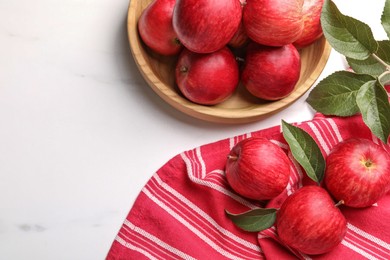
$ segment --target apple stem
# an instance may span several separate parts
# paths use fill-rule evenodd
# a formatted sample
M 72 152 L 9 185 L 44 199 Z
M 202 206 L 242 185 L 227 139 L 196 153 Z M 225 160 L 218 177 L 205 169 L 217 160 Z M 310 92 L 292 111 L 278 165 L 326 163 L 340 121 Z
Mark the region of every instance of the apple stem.
M 185 66 L 181 66 L 180 68 L 180 72 L 184 73 L 188 72 L 188 68 Z
M 179 39 L 177 38 L 174 39 L 175 44 L 180 45 L 181 45 L 181 43 Z
M 245 62 L 245 59 L 240 57 L 236 57 L 236 61 L 243 63 Z
M 236 160 L 239 158 L 237 156 L 229 155 L 226 157 L 230 160 Z
M 368 168 L 370 168 L 372 165 L 373 164 L 371 160 L 367 160 L 365 163 L 365 166 Z
M 339 206 L 344 204 L 344 200 L 342 200 L 338 201 L 335 205 L 335 207 L 339 207 Z
M 385 67 L 386 71 L 390 71 L 390 67 L 389 64 L 388 64 L 383 60 L 375 54 L 371 54 L 374 59 L 375 59 L 381 64 Z

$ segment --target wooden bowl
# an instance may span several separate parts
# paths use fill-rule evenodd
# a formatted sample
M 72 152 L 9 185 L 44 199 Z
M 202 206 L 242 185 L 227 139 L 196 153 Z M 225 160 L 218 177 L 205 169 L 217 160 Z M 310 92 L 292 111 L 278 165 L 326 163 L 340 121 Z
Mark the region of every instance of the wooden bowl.
M 186 99 L 180 92 L 175 84 L 174 73 L 177 57 L 167 57 L 156 54 L 147 47 L 142 41 L 139 36 L 137 28 L 137 21 L 143 9 L 147 7 L 152 0 L 131 0 L 128 11 L 128 18 L 127 22 L 129 39 L 131 51 L 140 72 L 150 87 L 165 101 L 178 110 L 183 112 L 193 117 L 208 121 L 222 123 L 245 123 L 259 120 L 265 116 L 277 112 L 291 104 L 301 96 L 309 89 L 319 76 L 325 66 L 330 54 L 331 48 L 324 37 L 304 49 L 300 50 L 301 60 L 301 71 L 300 78 L 293 92 L 288 96 L 283 99 L 276 101 L 263 101 L 253 96 L 240 84 L 235 93 L 227 100 L 222 103 L 212 106 L 208 106 L 196 104 Z

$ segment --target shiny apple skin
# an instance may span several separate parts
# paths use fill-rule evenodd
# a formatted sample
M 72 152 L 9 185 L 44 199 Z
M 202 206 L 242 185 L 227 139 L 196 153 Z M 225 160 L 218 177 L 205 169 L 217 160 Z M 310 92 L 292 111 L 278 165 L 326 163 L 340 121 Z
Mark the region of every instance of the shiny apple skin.
M 284 191 L 288 183 L 290 176 L 290 170 L 291 164 L 285 152 L 278 146 L 267 139 L 258 137 L 252 137 L 243 140 L 236 144 L 230 151 L 226 165 L 225 173 L 229 184 L 237 193 L 244 197 L 256 200 L 268 200 L 275 197 Z
M 304 27 L 301 36 L 293 43 L 299 50 L 306 47 L 313 43 L 321 37 L 322 37 L 323 33 L 321 25 L 320 20 L 321 13 L 324 0 L 304 0 L 303 9 L 302 11 L 304 23 Z
M 248 36 L 254 41 L 262 45 L 275 46 L 281 46 L 292 43 L 298 39 L 302 33 L 304 27 L 304 23 L 302 14 L 303 0 L 248 0 L 245 5 L 243 11 L 243 22 Z
M 242 16 L 241 4 L 239 0 L 177 0 L 173 15 L 173 26 L 182 44 L 191 51 L 199 53 L 210 53 L 220 49 L 227 45 L 230 40 L 238 29 Z
M 300 55 L 297 49 L 291 44 L 280 47 L 263 46 L 252 42 L 249 44 L 241 77 L 243 85 L 247 88 L 250 93 L 259 98 L 272 101 L 281 99 L 289 95 L 294 89 L 300 77 L 301 63 Z
M 240 48 L 244 46 L 249 42 L 249 38 L 246 33 L 243 23 L 241 22 L 236 32 L 228 43 L 229 46 L 233 48 Z
M 326 187 L 336 200 L 343 200 L 345 205 L 357 208 L 368 207 L 375 203 L 389 191 L 390 187 L 390 155 L 383 147 L 367 139 L 352 138 L 344 141 L 334 147 L 326 159 L 326 168 L 324 180 Z M 366 162 L 370 166 L 365 166 Z
M 155 52 L 159 54 L 168 56 L 177 54 L 181 51 L 182 46 L 178 40 L 177 35 L 173 28 L 172 23 L 172 19 L 173 11 L 176 1 L 177 0 L 154 0 L 145 8 L 141 14 L 137 25 L 139 34 L 143 42 L 151 49 Z
M 239 79 L 239 69 L 235 57 L 230 49 L 225 47 L 217 51 L 209 54 L 195 53 L 187 49 L 183 49 L 178 59 L 175 71 L 175 79 L 180 91 L 186 98 L 195 103 L 203 105 L 215 105 L 224 101 L 232 95 L 238 85 Z
M 330 251 L 340 244 L 346 233 L 347 227 L 347 221 L 326 190 L 318 186 L 304 186 L 291 195 L 285 200 L 277 213 L 276 222 L 276 227 L 278 235 L 282 242 L 291 247 L 305 254 L 314 255 L 322 254 Z

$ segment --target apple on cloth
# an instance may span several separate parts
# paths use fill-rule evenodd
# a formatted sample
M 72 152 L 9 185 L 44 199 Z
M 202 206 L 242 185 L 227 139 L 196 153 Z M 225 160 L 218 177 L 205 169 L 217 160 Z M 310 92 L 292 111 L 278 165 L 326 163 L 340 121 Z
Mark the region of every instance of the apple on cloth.
M 297 162 L 295 161 L 281 132 L 281 125 L 247 133 L 200 146 L 176 155 L 157 170 L 141 191 L 118 233 L 107 255 L 107 259 L 313 259 L 390 259 L 390 194 L 388 193 L 373 205 L 365 208 L 353 208 L 342 205 L 338 206 L 347 221 L 345 238 L 330 252 L 318 255 L 308 255 L 288 248 L 282 244 L 274 226 L 258 233 L 244 231 L 236 226 L 225 214 L 225 209 L 237 213 L 264 206 L 268 203 L 255 200 L 247 199 L 237 194 L 229 185 L 225 175 L 225 168 L 227 156 L 235 144 L 250 137 L 260 137 L 265 138 L 278 145 L 292 162 L 290 179 L 285 189 L 272 203 L 279 206 L 300 188 L 312 185 Z M 339 143 L 350 138 L 360 138 L 367 139 L 379 144 L 390 154 L 390 147 L 384 144 L 372 134 L 359 115 L 347 117 L 327 117 L 318 113 L 312 120 L 295 124 L 312 136 L 320 146 L 321 152 L 326 155 Z

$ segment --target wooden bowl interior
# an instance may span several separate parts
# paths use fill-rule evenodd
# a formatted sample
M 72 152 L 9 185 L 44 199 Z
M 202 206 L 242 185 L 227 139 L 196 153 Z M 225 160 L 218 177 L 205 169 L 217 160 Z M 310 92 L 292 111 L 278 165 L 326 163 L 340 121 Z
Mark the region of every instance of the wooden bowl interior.
M 329 56 L 331 48 L 324 37 L 304 49 L 300 50 L 301 60 L 301 71 L 300 78 L 293 92 L 286 98 L 276 101 L 269 102 L 261 100 L 253 96 L 240 84 L 235 93 L 227 100 L 217 105 L 211 106 L 199 105 L 191 102 L 181 95 L 175 84 L 174 73 L 177 56 L 170 57 L 159 55 L 150 50 L 142 41 L 139 36 L 137 28 L 137 21 L 143 10 L 152 0 L 131 0 L 128 12 L 128 36 L 132 53 L 140 72 L 151 88 L 164 100 L 175 108 L 191 116 L 204 120 L 221 123 L 243 123 L 258 120 L 265 116 L 276 112 L 284 108 L 292 103 L 301 96 L 309 89 L 319 76 L 325 66 Z

